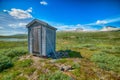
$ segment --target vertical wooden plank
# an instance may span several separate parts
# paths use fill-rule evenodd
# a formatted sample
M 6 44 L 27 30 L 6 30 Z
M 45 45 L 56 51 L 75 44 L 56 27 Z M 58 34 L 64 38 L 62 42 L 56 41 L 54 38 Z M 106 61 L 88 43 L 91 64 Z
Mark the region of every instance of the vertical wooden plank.
M 48 30 L 48 28 L 46 28 L 46 54 L 50 53 L 49 52 L 48 50 L 49 50 L 48 38 L 48 33 L 49 35 Z
M 39 51 L 39 47 L 38 36 L 38 31 L 36 27 L 34 27 L 32 32 L 33 36 L 31 37 L 33 37 L 32 41 L 33 45 L 32 43 L 33 47 L 33 53 L 37 53 L 38 55 Z
M 46 48 L 47 50 L 46 49 L 47 53 L 48 54 L 52 53 L 54 56 L 55 52 L 55 37 L 54 30 L 50 28 L 47 28 L 46 31 L 47 40 L 46 38 L 47 42 L 46 40 Z
M 54 49 L 56 52 L 56 30 L 54 30 Z
M 30 54 L 30 28 L 28 28 L 28 50 Z
M 28 47 L 29 53 L 32 53 L 32 32 L 31 28 L 28 28 Z
M 42 55 L 42 38 L 41 34 L 42 36 L 41 30 L 42 32 L 41 28 L 38 28 L 38 40 L 39 44 L 38 42 L 39 46 L 39 53 L 41 57 Z
M 42 56 L 46 56 L 46 29 L 43 25 L 42 28 Z

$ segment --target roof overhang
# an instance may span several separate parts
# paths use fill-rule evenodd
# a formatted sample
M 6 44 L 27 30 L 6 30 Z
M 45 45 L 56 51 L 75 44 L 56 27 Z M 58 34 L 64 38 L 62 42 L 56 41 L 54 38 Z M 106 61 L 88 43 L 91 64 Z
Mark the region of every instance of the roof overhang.
M 54 27 L 43 21 L 36 19 L 33 20 L 29 23 L 26 25 L 26 28 L 32 27 L 30 26 L 35 23 L 35 22 L 40 23 L 40 24 L 53 29 L 56 30 L 58 29 Z

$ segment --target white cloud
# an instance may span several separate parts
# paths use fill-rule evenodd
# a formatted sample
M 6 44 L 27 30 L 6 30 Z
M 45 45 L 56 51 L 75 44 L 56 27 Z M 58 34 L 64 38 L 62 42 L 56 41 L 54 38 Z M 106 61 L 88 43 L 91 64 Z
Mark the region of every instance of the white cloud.
M 30 9 L 25 10 L 13 8 L 12 7 L 11 11 L 7 10 L 2 10 L 5 12 L 9 12 L 7 13 L 17 19 L 23 19 L 32 18 L 32 15 L 29 13 L 32 12 L 32 7 L 28 8 Z
M 98 24 L 107 24 L 107 21 L 105 20 L 97 20 L 96 23 L 96 24 L 100 25 Z
M 3 29 L 4 29 L 4 28 L 0 26 L 0 30 Z
M 120 21 L 120 17 L 118 17 L 116 18 L 107 19 L 101 20 L 97 20 L 96 22 L 87 24 L 85 25 L 98 25 L 103 26 L 105 24 L 116 22 Z
M 3 10 L 3 12 L 7 12 L 7 10 Z
M 58 29 L 58 31 L 64 30 L 62 31 L 66 30 L 64 31 L 68 31 L 79 30 L 77 29 L 85 31 L 94 30 L 98 30 L 94 28 L 93 27 L 80 24 L 73 25 L 69 25 L 59 24 L 55 24 L 57 25 L 53 25 Z
M 103 20 L 98 20 L 97 19 L 96 24 L 100 25 L 98 24 L 106 24 L 116 22 L 120 21 L 120 17 L 116 17 L 118 18 L 107 19 Z
M 18 25 L 14 24 L 9 24 L 8 26 L 12 27 L 16 27 Z
M 27 25 L 27 23 L 20 23 L 17 25 L 23 27 Z
M 60 24 L 56 24 L 55 27 L 59 30 L 75 30 L 75 26 L 74 28 L 73 25 L 68 25 Z
M 25 11 L 29 12 L 32 12 L 32 7 L 30 7 L 30 8 Z
M 40 4 L 43 5 L 47 5 L 49 4 L 45 1 L 41 1 Z
M 118 18 L 108 19 L 106 20 L 108 24 L 109 23 L 116 22 L 120 21 L 120 17 L 116 17 Z
M 14 28 L 25 28 L 25 27 L 27 23 L 18 23 L 16 24 L 8 24 L 9 27 Z

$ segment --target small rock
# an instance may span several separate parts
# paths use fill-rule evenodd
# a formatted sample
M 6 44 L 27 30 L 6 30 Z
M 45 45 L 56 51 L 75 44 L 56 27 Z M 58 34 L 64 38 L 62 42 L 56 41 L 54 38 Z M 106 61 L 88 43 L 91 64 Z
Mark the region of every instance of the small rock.
M 72 68 L 69 64 L 68 66 L 64 66 L 60 67 L 60 70 L 63 71 L 67 71 L 72 70 Z
M 56 61 L 56 59 L 54 59 L 50 60 L 51 63 L 55 63 Z

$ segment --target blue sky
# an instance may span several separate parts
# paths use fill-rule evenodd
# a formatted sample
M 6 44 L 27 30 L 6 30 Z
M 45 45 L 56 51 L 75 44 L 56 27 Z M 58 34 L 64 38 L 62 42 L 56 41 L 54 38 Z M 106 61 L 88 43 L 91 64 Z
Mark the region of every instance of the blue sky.
M 74 30 L 77 28 L 82 28 L 85 30 L 98 30 L 105 26 L 112 25 L 110 26 L 115 26 L 119 28 L 120 28 L 120 0 L 0 0 L 0 35 L 7 35 L 18 34 L 22 34 L 27 33 L 27 28 L 26 30 L 25 25 L 35 18 L 42 20 L 57 28 L 59 30 Z

